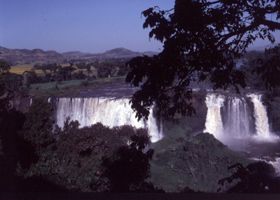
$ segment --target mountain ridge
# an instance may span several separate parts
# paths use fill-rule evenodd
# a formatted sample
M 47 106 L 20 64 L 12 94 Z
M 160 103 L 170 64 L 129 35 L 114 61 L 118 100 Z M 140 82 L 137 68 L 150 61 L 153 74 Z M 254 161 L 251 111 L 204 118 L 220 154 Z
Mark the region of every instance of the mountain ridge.
M 56 51 L 52 50 L 43 50 L 38 48 L 34 49 L 12 49 L 0 46 L 0 59 L 3 59 L 14 65 L 17 64 L 43 63 L 59 63 L 68 62 L 71 60 L 95 60 L 118 59 L 127 59 L 143 55 L 152 56 L 157 54 L 157 52 L 148 51 L 144 52 L 138 52 L 134 51 L 121 47 L 108 50 L 102 53 L 92 53 L 77 51 L 69 51 L 60 53 Z

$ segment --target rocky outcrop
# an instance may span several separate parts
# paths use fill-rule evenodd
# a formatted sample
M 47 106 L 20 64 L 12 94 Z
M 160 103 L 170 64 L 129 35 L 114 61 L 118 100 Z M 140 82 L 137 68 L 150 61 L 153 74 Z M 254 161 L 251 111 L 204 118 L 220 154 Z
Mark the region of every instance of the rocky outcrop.
M 155 186 L 161 188 L 167 192 L 179 192 L 184 190 L 184 188 L 189 188 L 195 191 L 208 192 L 216 192 L 219 187 L 218 182 L 221 179 L 228 176 L 232 173 L 228 169 L 229 166 L 239 162 L 246 165 L 249 161 L 237 153 L 232 151 L 220 142 L 214 138 L 214 136 L 207 133 L 202 133 L 195 136 L 190 137 L 183 140 L 182 139 L 174 140 L 172 145 L 170 141 L 167 143 L 163 140 L 157 143 L 155 147 L 156 151 L 151 165 L 151 180 Z M 160 146 L 167 146 L 164 148 Z

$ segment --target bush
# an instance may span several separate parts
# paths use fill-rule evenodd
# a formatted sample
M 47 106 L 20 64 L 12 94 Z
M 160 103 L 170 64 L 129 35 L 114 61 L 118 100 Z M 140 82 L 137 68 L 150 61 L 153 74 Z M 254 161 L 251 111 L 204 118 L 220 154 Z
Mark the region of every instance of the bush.
M 258 162 L 252 163 L 245 167 L 242 164 L 238 163 L 229 167 L 229 169 L 235 169 L 235 172 L 230 176 L 220 180 L 219 183 L 222 187 L 225 183 L 231 183 L 234 181 L 239 181 L 227 191 L 230 193 L 278 193 L 280 189 L 280 180 L 277 178 L 275 178 L 275 171 L 272 165 L 265 163 L 267 162 L 260 161 Z
M 111 129 L 99 123 L 92 126 L 79 129 L 79 122 L 69 122 L 69 119 L 65 124 L 63 129 L 56 128 L 55 132 L 57 136 L 56 142 L 49 145 L 46 149 L 40 156 L 38 163 L 32 166 L 26 175 L 26 177 L 41 177 L 53 184 L 62 186 L 69 190 L 89 192 L 95 191 L 96 192 L 108 191 L 108 180 L 102 176 L 102 168 L 101 164 L 104 156 L 111 157 L 114 151 L 122 146 L 126 146 L 130 136 L 140 133 L 130 126 L 117 127 Z
M 141 190 L 147 191 L 151 190 L 153 191 L 156 189 L 149 183 L 144 182 L 150 175 L 150 166 L 149 162 L 152 158 L 153 154 L 153 150 L 151 149 L 145 152 L 144 150 L 146 146 L 149 142 L 149 138 L 146 132 L 140 129 L 136 135 L 131 136 L 130 145 L 123 146 L 118 149 L 111 157 L 107 157 L 103 159 L 102 165 L 105 169 L 102 175 L 109 179 L 109 185 L 110 191 L 115 192 L 120 192 L 143 191 Z

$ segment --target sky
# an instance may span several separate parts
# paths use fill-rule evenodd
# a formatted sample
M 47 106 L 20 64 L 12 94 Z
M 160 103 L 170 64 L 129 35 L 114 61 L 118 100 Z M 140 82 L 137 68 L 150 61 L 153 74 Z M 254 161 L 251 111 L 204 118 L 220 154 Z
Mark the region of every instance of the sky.
M 121 47 L 127 48 L 136 51 L 160 51 L 162 48 L 162 44 L 148 37 L 148 31 L 142 28 L 144 17 L 140 15 L 142 11 L 150 7 L 155 6 L 165 9 L 173 8 L 174 0 L 0 0 L 0 45 L 9 48 L 21 48 L 31 49 L 38 48 L 46 50 L 55 50 L 59 52 L 74 51 L 90 52 L 92 53 L 103 52 L 110 49 Z M 267 44 L 267 42 L 259 41 L 252 48 L 258 48 Z M 280 33 L 276 35 L 278 42 L 280 39 Z

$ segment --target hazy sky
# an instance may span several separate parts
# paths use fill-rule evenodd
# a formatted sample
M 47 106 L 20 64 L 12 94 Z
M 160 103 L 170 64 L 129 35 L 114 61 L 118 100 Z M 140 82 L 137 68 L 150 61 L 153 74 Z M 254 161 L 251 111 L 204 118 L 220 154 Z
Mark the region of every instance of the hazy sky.
M 142 25 L 145 17 L 141 16 L 141 12 L 147 8 L 157 5 L 163 8 L 170 8 L 174 5 L 174 0 L 0 0 L 0 46 L 11 48 L 28 48 L 26 49 L 40 48 L 46 50 L 55 50 L 60 52 L 67 51 L 101 52 L 118 47 L 124 47 L 136 51 L 159 51 L 161 47 L 160 43 L 149 39 L 148 34 L 148 30 L 143 30 Z M 259 41 L 255 46 L 258 47 L 267 44 Z M 277 34 L 278 42 L 280 38 L 280 34 Z

